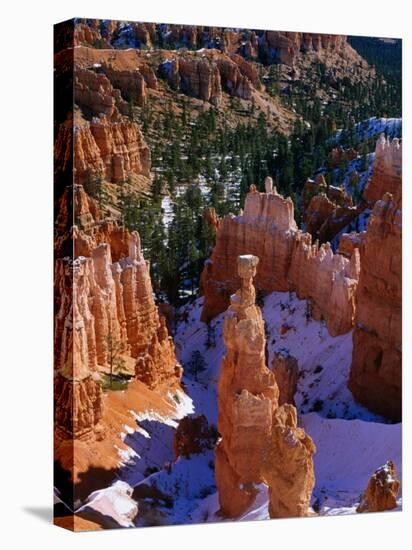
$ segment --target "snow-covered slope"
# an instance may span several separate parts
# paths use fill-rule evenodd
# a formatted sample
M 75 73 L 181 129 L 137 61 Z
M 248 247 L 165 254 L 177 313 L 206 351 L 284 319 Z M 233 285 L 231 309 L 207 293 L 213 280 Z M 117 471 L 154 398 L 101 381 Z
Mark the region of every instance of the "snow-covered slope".
M 361 121 L 355 124 L 356 132 L 356 136 L 359 141 L 362 141 L 366 139 L 377 137 L 383 132 L 392 138 L 395 137 L 400 137 L 402 130 L 402 118 L 397 118 L 371 117 L 371 118 Z M 335 138 L 336 142 L 339 143 L 343 132 L 340 128 L 336 133 Z
M 295 293 L 272 292 L 265 300 L 263 311 L 268 336 L 269 366 L 272 362 L 274 352 L 282 351 L 293 355 L 298 361 L 300 373 L 297 392 L 295 399 L 299 413 L 306 413 L 314 410 L 323 416 L 343 418 L 361 418 L 367 420 L 383 420 L 355 402 L 347 386 L 352 354 L 352 332 L 336 337 L 330 337 L 324 321 L 307 320 L 305 314 L 307 301 L 298 299 Z M 288 327 L 286 334 L 281 334 L 281 326 Z
M 355 512 L 356 506 L 359 502 L 359 496 L 365 490 L 371 474 L 390 459 L 394 462 L 400 481 L 402 476 L 401 424 L 384 424 L 359 420 L 326 419 L 313 412 L 302 417 L 302 425 L 316 443 L 317 449 L 314 459 L 316 484 L 313 496 L 313 502 L 317 502 L 322 515 L 332 515 Z
M 385 424 L 383 419 L 355 403 L 347 387 L 352 351 L 352 333 L 337 337 L 330 336 L 324 323 L 306 318 L 306 302 L 298 299 L 294 293 L 273 292 L 265 298 L 262 310 L 266 325 L 269 366 L 276 351 L 293 354 L 298 360 L 300 372 L 296 402 L 302 424 L 316 443 L 315 467 L 316 483 L 312 503 L 321 515 L 353 513 L 369 478 L 376 468 L 392 458 L 401 477 L 401 424 Z M 120 478 L 134 487 L 133 498 L 139 502 L 139 513 L 133 524 L 138 526 L 223 521 L 218 512 L 219 507 L 214 476 L 214 451 L 207 450 L 201 454 L 175 460 L 173 449 L 173 438 L 176 425 L 176 419 L 162 419 L 151 411 L 137 417 L 137 426 L 125 426 L 125 440 L 133 450 Z M 181 308 L 174 338 L 177 356 L 184 368 L 183 385 L 188 397 L 180 396 L 181 401 L 179 417 L 189 414 L 204 414 L 211 425 L 217 422 L 217 382 L 225 348 L 222 337 L 223 313 L 215 318 L 208 326 L 200 321 L 203 297 Z M 261 483 L 256 501 L 239 520 L 268 519 L 267 487 Z M 196 374 L 189 367 L 195 351 L 200 353 L 204 363 Z M 286 332 L 279 330 L 286 325 L 290 328 Z

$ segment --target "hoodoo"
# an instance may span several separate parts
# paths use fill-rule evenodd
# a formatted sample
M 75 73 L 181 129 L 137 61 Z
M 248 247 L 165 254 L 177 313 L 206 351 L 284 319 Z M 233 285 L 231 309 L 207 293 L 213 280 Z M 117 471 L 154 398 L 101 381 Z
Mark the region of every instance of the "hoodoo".
M 252 282 L 259 259 L 251 254 L 238 257 L 238 272 L 241 282 L 241 288 L 231 298 L 231 304 L 225 316 L 223 338 L 228 351 L 223 361 L 218 387 L 218 430 L 222 437 L 216 452 L 216 476 L 221 510 L 226 516 L 237 517 L 253 502 L 256 492 L 253 485 L 261 482 L 261 465 L 271 432 L 272 416 L 278 405 L 278 390 L 273 373 L 265 366 L 265 345 L 264 322 L 259 308 L 255 303 L 255 290 Z
M 264 481 L 269 485 L 270 503 L 269 510 L 271 517 L 288 517 L 306 514 L 314 484 L 314 478 L 312 457 L 315 447 L 310 437 L 301 429 L 297 427 L 296 409 L 291 405 L 278 406 L 279 391 L 273 374 L 265 364 L 265 338 L 264 323 L 260 309 L 255 303 L 255 290 L 252 282 L 259 259 L 252 255 L 240 255 L 238 259 L 238 273 L 241 283 L 240 289 L 231 297 L 231 304 L 225 316 L 223 334 L 227 352 L 223 362 L 218 387 L 218 429 L 222 438 L 216 450 L 216 475 L 221 513 L 229 517 L 239 517 L 252 503 L 257 493 L 256 485 Z
M 256 286 L 265 293 L 275 291 L 295 291 L 300 299 L 307 299 L 311 302 L 313 315 L 317 319 L 324 318 L 331 335 L 344 334 L 352 328 L 355 312 L 355 298 L 359 269 L 359 251 L 354 249 L 350 259 L 338 254 L 334 254 L 328 242 L 320 246 L 312 243 L 312 236 L 297 229 L 294 217 L 294 207 L 291 198 L 283 198 L 276 190 L 269 178 L 265 181 L 266 193 L 258 193 L 253 185 L 246 198 L 244 212 L 238 216 L 227 216 L 221 220 L 217 231 L 215 247 L 210 258 L 206 263 L 201 279 L 201 285 L 205 298 L 201 319 L 206 322 L 223 311 L 227 306 L 229 295 L 237 288 L 238 280 L 235 276 L 235 266 L 238 255 L 251 252 L 260 258 L 256 276 Z
M 370 180 L 365 190 L 367 200 L 375 202 L 366 233 L 361 234 L 361 266 L 357 297 L 356 322 L 353 338 L 353 351 L 349 387 L 357 400 L 372 410 L 394 420 L 400 420 L 402 413 L 402 266 L 401 258 L 402 254 L 402 182 L 401 169 L 402 147 L 397 139 L 390 141 L 381 136 L 376 145 L 376 163 Z

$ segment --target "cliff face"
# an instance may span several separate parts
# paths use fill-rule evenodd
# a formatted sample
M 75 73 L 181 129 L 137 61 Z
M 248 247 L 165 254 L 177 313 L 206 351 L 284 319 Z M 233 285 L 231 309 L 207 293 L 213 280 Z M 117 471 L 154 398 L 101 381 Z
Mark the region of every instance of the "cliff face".
M 303 218 L 306 229 L 314 239 L 318 239 L 322 243 L 329 242 L 361 212 L 362 208 L 353 207 L 352 198 L 345 191 L 337 187 L 327 185 L 323 175 L 319 175 L 315 181 L 309 180 L 305 183 L 302 194 L 303 210 Z
M 97 382 L 101 373 L 123 369 L 134 372 L 136 378 L 152 389 L 164 383 L 171 386 L 178 384 L 181 374 L 181 369 L 176 360 L 173 343 L 168 334 L 164 319 L 160 317 L 154 301 L 148 267 L 141 253 L 139 235 L 120 230 L 114 224 L 109 228 L 102 223 L 101 229 L 97 226 L 87 233 L 81 226 L 73 234 L 76 253 L 80 250 L 85 256 L 57 258 L 55 265 L 55 301 L 57 309 L 55 319 L 56 427 L 76 437 L 95 428 L 102 415 L 101 389 Z M 83 211 L 79 219 L 90 221 L 85 212 L 88 203 L 92 202 L 78 185 L 76 190 L 77 198 L 74 203 L 82 206 Z M 75 403 L 73 412 L 70 405 L 74 396 Z M 111 241 L 113 242 L 114 258 L 112 256 Z
M 340 50 L 347 46 L 347 36 L 338 35 L 291 32 L 265 31 L 262 38 L 261 44 L 261 48 L 266 54 L 269 62 L 277 61 L 291 66 L 300 52 L 328 52 Z
M 150 157 L 150 151 L 137 125 L 125 119 L 114 123 L 104 116 L 75 127 L 74 135 L 75 141 L 74 149 L 75 161 L 75 175 L 77 183 L 83 183 L 90 172 L 101 175 L 104 179 L 116 183 L 126 181 L 128 177 L 139 176 L 139 175 L 149 179 L 151 162 Z
M 364 197 L 371 206 L 383 197 L 386 192 L 391 193 L 395 202 L 401 204 L 402 182 L 402 147 L 397 137 L 391 141 L 382 135 L 377 142 L 375 152 L 375 161 L 372 175 L 364 191 Z
M 97 115 L 105 115 L 110 119 L 120 119 L 119 111 L 125 112 L 127 105 L 121 96 L 120 91 L 114 89 L 110 81 L 104 74 L 100 73 L 80 67 L 76 67 L 74 74 L 74 97 L 75 103 L 83 109 L 87 109 L 90 112 Z
M 171 49 L 185 47 L 190 49 L 205 48 L 209 49 L 218 48 L 226 54 L 240 54 L 256 60 L 260 54 L 268 63 L 277 62 L 292 65 L 298 55 L 313 53 L 324 54 L 341 51 L 350 48 L 346 36 L 338 35 L 294 32 L 253 30 L 245 29 L 239 31 L 216 27 L 211 27 L 184 25 L 157 24 L 140 22 L 130 22 L 126 25 L 115 21 L 103 22 L 99 25 L 99 21 L 95 20 L 88 26 L 86 20 L 81 20 L 77 23 L 76 44 L 92 44 L 99 41 L 107 47 L 114 47 L 126 46 L 140 48 L 142 45 L 151 48 L 161 35 L 161 43 L 168 44 Z
M 217 106 L 222 103 L 222 90 L 230 95 L 250 100 L 255 89 L 260 89 L 260 82 L 256 68 L 242 57 L 238 55 L 226 55 L 216 50 L 204 50 L 203 54 L 188 52 L 182 54 L 163 52 L 165 59 L 159 67 L 160 73 L 170 84 L 174 88 L 180 90 L 184 93 L 212 103 Z
M 201 279 L 201 285 L 205 298 L 202 314 L 202 320 L 207 321 L 225 309 L 230 295 L 238 285 L 238 279 L 234 276 L 237 256 L 243 254 L 254 254 L 260 258 L 256 278 L 256 285 L 261 291 L 268 293 L 274 291 L 295 291 L 301 299 L 308 299 L 312 306 L 312 313 L 316 319 L 322 317 L 326 320 L 330 333 L 334 335 L 346 333 L 352 327 L 354 315 L 354 298 L 356 290 L 359 268 L 359 257 L 356 249 L 350 260 L 338 254 L 333 253 L 328 243 L 321 246 L 313 245 L 311 235 L 297 230 L 293 212 L 293 201 L 289 198 L 285 199 L 272 189 L 272 183 L 267 180 L 267 193 L 257 193 L 254 189 L 247 195 L 243 214 L 237 217 L 229 216 L 221 220 L 217 233 L 216 244 L 210 259 L 206 263 Z
M 306 514 L 314 482 L 313 465 L 309 465 L 315 447 L 308 445 L 306 454 L 308 466 L 305 470 L 299 469 L 299 473 L 305 478 L 305 483 L 293 482 L 293 492 L 276 485 L 283 474 L 276 475 L 270 449 L 275 440 L 285 452 L 286 439 L 277 433 L 281 428 L 280 420 L 287 410 L 282 407 L 278 408 L 279 391 L 273 374 L 265 365 L 265 343 L 264 322 L 260 310 L 255 304 L 255 291 L 252 282 L 259 259 L 251 254 L 238 257 L 238 274 L 241 282 L 240 289 L 231 298 L 231 303 L 224 320 L 224 340 L 227 350 L 222 366 L 218 387 L 218 430 L 222 438 L 216 449 L 216 475 L 221 511 L 225 516 L 238 517 L 252 503 L 256 495 L 254 485 L 265 480 L 276 493 L 279 500 L 288 504 L 281 508 L 273 503 L 270 507 L 271 517 Z M 301 508 L 296 502 L 301 500 L 305 503 Z M 263 473 L 262 466 L 265 462 L 267 469 Z M 291 472 L 290 482 L 296 472 Z M 278 462 L 279 454 L 275 453 Z
M 402 266 L 401 262 L 402 244 L 402 217 L 399 205 L 391 194 L 386 193 L 382 199 L 376 202 L 365 234 L 360 244 L 361 267 L 357 298 L 356 322 L 353 340 L 353 352 L 349 386 L 356 399 L 374 411 L 396 420 L 401 419 L 402 397 L 402 361 L 401 352 L 402 330 L 401 317 L 402 298 Z

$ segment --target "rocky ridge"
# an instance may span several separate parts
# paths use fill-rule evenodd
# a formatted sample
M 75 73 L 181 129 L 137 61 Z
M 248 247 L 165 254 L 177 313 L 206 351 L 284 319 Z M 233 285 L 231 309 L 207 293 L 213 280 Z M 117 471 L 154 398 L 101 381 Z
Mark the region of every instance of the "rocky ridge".
M 364 196 L 373 209 L 366 232 L 349 236 L 343 245 L 349 241 L 360 249 L 361 268 L 358 286 L 352 364 L 349 382 L 349 387 L 357 400 L 372 410 L 396 421 L 400 420 L 402 415 L 402 206 L 402 145 L 397 138 L 390 140 L 381 135 L 376 146 L 376 157 L 374 169 L 365 189 Z
M 343 334 L 352 328 L 355 311 L 354 301 L 359 273 L 359 253 L 355 249 L 350 259 L 334 253 L 328 243 L 321 245 L 313 244 L 311 235 L 298 230 L 294 220 L 293 203 L 290 198 L 285 199 L 274 190 L 271 178 L 266 179 L 266 193 L 258 193 L 253 187 L 246 198 L 244 212 L 237 217 L 227 216 L 221 220 L 217 233 L 216 244 L 210 259 L 206 263 L 201 279 L 201 285 L 205 298 L 202 320 L 207 321 L 222 311 L 227 305 L 230 294 L 235 290 L 238 283 L 234 275 L 237 256 L 243 254 L 254 254 L 260 258 L 256 279 L 257 289 L 266 293 L 273 291 L 295 291 L 300 299 L 307 298 L 311 314 L 317 319 L 324 318 L 332 335 Z
M 401 352 L 402 332 L 402 265 L 401 258 L 402 236 L 402 214 L 398 204 L 390 193 L 386 193 L 381 200 L 376 202 L 365 234 L 362 238 L 360 247 L 361 267 L 357 296 L 355 327 L 353 338 L 353 353 L 349 387 L 356 399 L 372 410 L 395 420 L 400 420 L 402 412 L 402 356 Z

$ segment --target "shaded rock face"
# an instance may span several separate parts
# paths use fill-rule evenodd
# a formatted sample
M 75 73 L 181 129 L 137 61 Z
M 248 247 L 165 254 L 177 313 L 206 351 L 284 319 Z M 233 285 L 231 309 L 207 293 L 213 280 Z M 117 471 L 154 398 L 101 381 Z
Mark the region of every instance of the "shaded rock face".
M 231 305 L 225 316 L 223 334 L 227 352 L 222 364 L 221 373 L 218 384 L 218 430 L 223 438 L 217 447 L 215 468 L 221 512 L 228 517 L 237 517 L 253 502 L 256 493 L 252 485 L 261 482 L 261 464 L 271 431 L 273 411 L 278 407 L 278 390 L 273 373 L 265 366 L 265 346 L 264 323 L 260 310 L 255 304 L 255 290 L 252 283 L 258 261 L 257 256 L 238 256 L 238 272 L 241 282 L 241 288 L 231 297 Z
M 90 174 L 99 176 L 104 180 L 114 183 L 124 182 L 128 179 L 139 178 L 149 186 L 151 162 L 150 151 L 137 124 L 127 117 L 130 109 L 127 100 L 132 99 L 142 106 L 145 100 L 146 87 L 156 87 L 156 78 L 151 70 L 136 57 L 124 56 L 119 59 L 115 54 L 112 61 L 110 57 L 98 53 L 103 51 L 110 54 L 111 50 L 96 50 L 80 47 L 75 50 L 75 63 L 73 89 L 75 103 L 78 107 L 72 129 L 67 128 L 68 123 L 61 124 L 56 139 L 56 158 L 63 159 L 67 165 L 73 155 L 76 183 L 83 184 Z M 57 163 L 57 170 L 65 168 Z
M 143 138 L 141 131 L 136 124 L 127 120 L 112 122 L 105 117 L 95 118 L 90 122 L 85 122 L 80 126 L 75 127 L 74 136 L 75 142 L 74 147 L 75 173 L 76 183 L 85 183 L 89 173 L 99 174 L 106 180 L 116 183 L 126 181 L 128 177 L 141 175 L 149 179 L 151 162 L 149 149 Z
M 401 207 L 402 181 L 402 145 L 397 138 L 390 141 L 382 135 L 377 142 L 375 152 L 375 161 L 372 175 L 364 191 L 364 199 L 371 205 L 382 198 L 386 192 L 391 193 L 395 202 Z
M 339 147 L 333 148 L 329 155 L 329 158 L 332 164 L 333 168 L 337 168 L 341 162 L 349 162 L 357 158 L 357 151 L 352 148 L 345 149 L 340 146 Z
M 54 384 L 54 393 L 58 397 L 55 404 L 55 425 L 60 439 L 89 439 L 99 434 L 99 422 L 102 416 L 103 406 L 102 390 L 99 384 L 95 381 L 91 375 L 81 380 L 70 380 L 59 374 L 56 376 Z
M 279 397 L 278 401 L 280 406 L 286 403 L 294 405 L 294 396 L 297 390 L 297 386 L 299 371 L 299 367 L 296 358 L 288 354 L 281 352 L 279 352 L 274 354 L 271 369 L 275 376 L 275 379 L 279 389 Z
M 110 119 L 120 119 L 119 111 L 126 112 L 127 108 L 127 104 L 122 98 L 119 90 L 115 90 L 110 81 L 104 74 L 100 73 L 80 67 L 76 67 L 74 73 L 74 97 L 75 103 L 85 110 L 93 114 L 99 115 L 104 114 Z
M 356 323 L 353 339 L 353 351 L 349 387 L 357 400 L 372 410 L 394 420 L 400 420 L 402 409 L 402 357 L 401 353 L 402 333 L 402 265 L 401 261 L 402 243 L 402 218 L 401 211 L 393 196 L 387 193 L 382 200 L 378 200 L 375 205 L 360 247 L 361 267 L 357 298 Z
M 105 50 L 89 48 L 80 46 L 75 51 L 75 70 L 77 99 L 76 103 L 80 103 L 82 98 L 82 92 L 85 96 L 87 88 L 93 87 L 94 95 L 100 94 L 107 95 L 107 90 L 112 88 L 112 94 L 122 107 L 126 106 L 126 101 L 132 100 L 141 107 L 145 104 L 149 89 L 156 90 L 158 86 L 157 78 L 151 66 L 147 63 L 148 59 L 143 52 L 136 50 Z M 93 83 L 99 82 L 104 86 L 101 90 Z M 94 102 L 92 98 L 88 102 Z M 97 97 L 94 103 L 97 105 Z M 127 111 L 123 112 L 120 108 L 124 115 Z
M 365 235 L 365 232 L 360 233 L 354 232 L 348 233 L 344 233 L 341 237 L 339 242 L 338 253 L 349 259 L 350 259 L 353 253 L 355 248 L 359 249 L 362 241 Z
M 174 436 L 174 440 L 173 444 L 176 457 L 182 456 L 187 457 L 193 454 L 197 454 L 201 453 L 207 449 L 213 449 L 217 436 L 216 430 L 209 426 L 206 418 L 203 414 L 194 417 L 190 416 L 184 417 L 179 423 Z
M 251 505 L 256 495 L 255 485 L 263 481 L 271 484 L 272 480 L 262 474 L 262 465 L 266 460 L 270 463 L 270 452 L 271 440 L 278 424 L 274 412 L 284 410 L 278 407 L 279 392 L 274 375 L 265 365 L 265 343 L 264 322 L 260 310 L 255 303 L 255 291 L 252 280 L 256 273 L 258 258 L 252 255 L 244 255 L 238 257 L 238 274 L 241 282 L 240 289 L 231 298 L 231 304 L 225 316 L 223 334 L 227 352 L 222 364 L 221 373 L 218 384 L 218 430 L 222 437 L 216 449 L 215 470 L 221 513 L 228 517 L 237 517 Z M 298 487 L 295 494 L 290 496 L 290 511 L 298 509 L 291 501 L 297 498 Z M 289 495 L 284 491 L 282 496 L 288 501 Z
M 74 45 L 78 46 L 86 44 L 91 45 L 95 45 L 98 43 L 105 47 L 110 47 L 107 40 L 103 39 L 99 28 L 98 21 L 94 20 L 89 20 L 87 23 L 82 21 L 77 22 L 74 27 Z
M 201 278 L 201 288 L 205 297 L 201 320 L 207 321 L 223 311 L 227 306 L 230 294 L 238 287 L 238 279 L 234 276 L 237 256 L 243 254 L 253 254 L 260 258 L 256 276 L 256 286 L 265 293 L 275 291 L 295 291 L 300 299 L 307 299 L 311 302 L 312 314 L 316 319 L 324 318 L 332 335 L 342 334 L 349 331 L 353 325 L 355 310 L 355 296 L 359 271 L 359 255 L 356 249 L 350 260 L 338 254 L 334 254 L 329 244 L 313 245 L 311 234 L 298 231 L 294 218 L 293 202 L 290 198 L 284 199 L 268 184 L 266 193 L 258 193 L 254 189 L 246 196 L 244 213 L 236 217 L 228 216 L 220 221 L 215 244 L 211 257 L 206 263 Z
M 356 511 L 361 513 L 364 512 L 380 512 L 393 509 L 397 507 L 396 500 L 400 491 L 400 482 L 397 478 L 396 470 L 392 461 L 388 461 L 385 465 L 377 469 L 371 477 L 368 483 L 366 490 Z
M 327 185 L 323 175 L 319 175 L 315 181 L 307 180 L 304 186 L 302 194 L 303 206 L 303 218 L 306 229 L 313 237 L 323 243 L 330 241 L 360 213 L 361 209 L 353 206 L 352 199 L 344 190 L 337 187 Z

